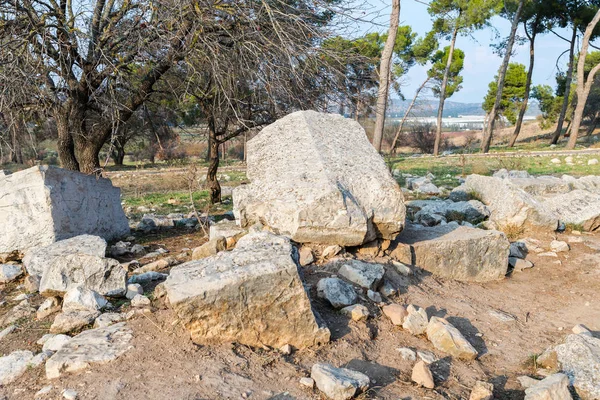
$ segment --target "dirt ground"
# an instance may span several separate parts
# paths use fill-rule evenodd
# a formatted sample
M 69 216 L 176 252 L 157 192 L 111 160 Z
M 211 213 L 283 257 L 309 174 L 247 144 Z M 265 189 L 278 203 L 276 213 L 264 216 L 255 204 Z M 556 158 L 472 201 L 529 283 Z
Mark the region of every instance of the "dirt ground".
M 332 333 L 332 342 L 319 348 L 299 351 L 287 356 L 280 353 L 233 344 L 206 347 L 193 344 L 185 328 L 178 323 L 174 314 L 159 300 L 154 301 L 154 312 L 148 316 L 139 316 L 127 322 L 134 332 L 133 348 L 111 364 L 92 366 L 82 373 L 47 381 L 43 367 L 32 368 L 14 383 L 0 389 L 0 399 L 32 399 L 39 389 L 51 383 L 53 390 L 44 399 L 62 399 L 62 389 L 76 389 L 80 399 L 318 399 L 322 398 L 317 389 L 309 389 L 300 385 L 298 379 L 309 375 L 314 362 L 326 362 L 364 372 L 372 379 L 371 389 L 361 398 L 384 399 L 467 399 L 476 380 L 494 382 L 496 399 L 522 399 L 525 395 L 516 378 L 521 375 L 537 376 L 532 356 L 560 340 L 577 324 L 585 324 L 598 338 L 600 331 L 600 235 L 581 235 L 558 234 L 557 239 L 579 238 L 582 243 L 571 243 L 572 250 L 555 258 L 541 258 L 531 252 L 528 258 L 536 264 L 534 268 L 510 275 L 502 281 L 486 284 L 469 284 L 440 279 L 420 270 L 410 277 L 400 276 L 387 267 L 387 278 L 400 288 L 400 293 L 390 300 L 402 304 L 414 304 L 427 308 L 428 316 L 444 316 L 461 331 L 480 353 L 477 360 L 469 362 L 453 359 L 437 351 L 425 337 L 415 337 L 391 324 L 376 305 L 363 298 L 361 302 L 369 307 L 372 317 L 366 322 L 354 322 L 335 311 L 316 296 L 316 281 L 336 273 L 335 264 L 313 265 L 303 268 L 304 279 L 310 287 L 310 296 L 316 309 L 326 321 Z M 432 366 L 436 383 L 435 390 L 420 388 L 411 383 L 410 374 L 414 362 L 404 361 L 398 351 L 399 346 L 432 352 L 439 359 Z M 53 317 L 40 321 L 21 321 L 19 330 L 0 342 L 0 354 L 27 349 L 38 352 L 42 349 L 34 342 L 46 333 Z M 160 245 L 170 250 L 170 254 L 178 254 L 203 242 L 201 234 L 182 231 L 138 239 L 146 244 Z M 17 285 L 0 286 L 0 298 L 8 302 L 0 311 L 5 312 L 16 303 L 9 301 L 20 292 Z M 493 309 L 514 315 L 516 321 L 502 322 L 489 314 Z M 555 236 L 537 237 L 547 246 Z M 43 300 L 38 296 L 32 300 L 35 305 Z M 122 304 L 121 310 L 127 310 L 128 304 Z

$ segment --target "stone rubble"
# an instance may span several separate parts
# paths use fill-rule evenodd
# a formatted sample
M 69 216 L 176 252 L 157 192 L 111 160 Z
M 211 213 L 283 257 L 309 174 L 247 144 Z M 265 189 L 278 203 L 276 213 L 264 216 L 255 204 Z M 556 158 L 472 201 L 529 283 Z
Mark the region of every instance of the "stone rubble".
M 311 377 L 314 381 L 318 389 L 322 392 L 329 398 L 333 400 L 345 400 L 350 399 L 361 393 L 365 392 L 369 388 L 370 382 L 369 377 L 359 372 L 344 368 L 337 368 L 328 364 L 317 363 L 312 366 L 311 371 Z
M 354 288 L 349 284 L 338 278 L 323 278 L 318 282 L 317 289 L 317 293 L 318 297 L 326 299 L 334 308 L 341 308 L 352 305 L 356 302 L 358 297 Z

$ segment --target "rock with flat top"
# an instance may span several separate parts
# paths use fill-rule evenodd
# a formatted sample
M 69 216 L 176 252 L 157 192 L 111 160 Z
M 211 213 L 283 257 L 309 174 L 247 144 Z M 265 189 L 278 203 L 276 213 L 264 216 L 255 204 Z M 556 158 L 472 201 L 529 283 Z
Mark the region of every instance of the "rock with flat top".
M 45 340 L 43 346 L 43 351 L 47 351 L 56 352 L 73 339 L 71 337 L 63 334 L 58 334 L 56 335 L 52 335 Z
M 454 223 L 442 226 L 426 227 L 409 224 L 398 238 L 398 248 L 405 246 L 409 247 L 413 259 L 408 263 L 415 265 L 441 277 L 462 281 L 485 282 L 503 279 L 508 271 L 509 242 L 503 233 L 496 231 L 491 231 L 461 226 Z
M 385 271 L 384 267 L 379 264 L 368 263 L 358 260 L 347 260 L 339 270 L 338 274 L 348 280 L 362 287 L 373 290 L 377 289 L 383 278 Z
M 362 127 L 355 121 L 336 114 L 328 114 L 311 111 L 300 111 L 291 114 L 266 127 L 254 138 L 248 142 L 247 175 L 252 184 L 239 186 L 233 190 L 234 214 L 241 227 L 247 227 L 259 222 L 299 243 L 334 244 L 344 246 L 358 246 L 377 238 L 394 239 L 404 226 L 405 214 L 402 191 L 392 176 L 384 161 L 369 142 Z
M 20 376 L 24 374 L 28 367 L 34 356 L 31 351 L 15 351 L 5 356 L 0 358 L 0 386 L 9 384 L 17 380 Z
M 525 400 L 571 400 L 572 397 L 569 391 L 569 379 L 567 375 L 560 373 L 551 375 L 535 384 L 525 390 Z
M 567 242 L 557 240 L 553 240 L 550 244 L 550 247 L 553 252 L 559 253 L 563 252 L 567 252 L 571 249 L 570 248 Z
M 44 246 L 32 248 L 25 252 L 23 260 L 23 264 L 29 275 L 41 277 L 48 266 L 58 260 L 60 260 L 69 255 L 78 254 L 86 254 L 91 256 L 104 257 L 107 249 L 107 244 L 105 240 L 99 236 L 89 235 L 80 235 L 67 239 L 58 241 L 54 243 Z
M 550 197 L 542 201 L 542 206 L 546 209 L 555 214 L 562 223 L 582 226 L 585 231 L 594 231 L 600 228 L 600 192 L 590 192 L 586 190 L 573 190 L 571 192 Z
M 131 348 L 130 342 L 133 336 L 130 328 L 123 322 L 103 328 L 98 328 L 85 331 L 74 337 L 67 343 L 47 361 L 45 366 L 47 379 L 53 379 L 58 378 L 65 373 L 79 372 L 95 364 L 105 364 L 114 360 Z
M 350 399 L 361 393 L 365 392 L 368 388 L 370 384 L 370 379 L 365 375 L 359 372 L 344 368 L 337 368 L 329 364 L 317 363 L 312 366 L 311 371 L 311 377 L 314 381 L 318 389 L 326 395 L 329 399 L 336 400 L 345 400 Z
M 11 282 L 23 275 L 23 270 L 20 265 L 8 264 L 0 264 L 0 283 L 6 283 Z
M 100 315 L 100 311 L 82 310 L 73 310 L 59 313 L 55 318 L 53 323 L 50 328 L 50 333 L 58 334 L 61 333 L 67 333 L 78 330 L 93 323 L 96 318 Z
M 122 321 L 125 319 L 125 315 L 122 313 L 103 313 L 95 319 L 94 324 L 94 328 L 99 328 L 106 327 L 111 325 Z
M 408 316 L 408 312 L 404 306 L 397 304 L 390 304 L 383 307 L 382 311 L 391 321 L 395 326 L 402 326 L 406 317 Z
M 342 308 L 354 304 L 357 300 L 357 296 L 356 292 L 352 286 L 338 278 L 322 278 L 317 285 L 317 295 L 321 298 L 325 299 L 335 308 Z
M 211 256 L 215 255 L 218 253 L 227 249 L 227 242 L 226 237 L 220 236 L 218 237 L 213 237 L 206 243 L 194 249 L 192 253 L 192 260 L 197 260 Z
M 170 304 L 186 328 L 190 330 L 193 341 L 200 344 L 219 342 L 236 342 L 250 346 L 279 348 L 287 344 L 299 349 L 322 343 L 328 342 L 330 334 L 328 329 L 319 326 L 298 272 L 298 266 L 294 258 L 295 251 L 289 239 L 264 232 L 249 233 L 239 240 L 235 249 L 200 260 L 190 262 L 174 267 L 164 285 Z
M 443 318 L 436 317 L 432 317 L 427 327 L 427 339 L 433 344 L 436 349 L 461 359 L 472 360 L 476 358 L 478 354 L 477 351 L 455 327 Z
M 341 309 L 341 313 L 345 315 L 350 317 L 352 320 L 356 321 L 367 320 L 369 316 L 369 311 L 364 305 L 356 304 Z
M 44 272 L 40 284 L 40 293 L 45 296 L 58 295 L 62 295 L 70 289 L 77 286 L 81 286 L 94 291 L 104 296 L 124 296 L 126 293 L 126 277 L 127 273 L 117 260 L 86 254 L 71 254 L 62 258 L 53 260 L 48 266 Z
M 81 286 L 77 286 L 68 290 L 65 294 L 63 300 L 63 305 L 62 307 L 63 311 L 97 311 L 101 310 L 107 306 L 108 302 L 105 298 L 93 290 Z
M 226 246 L 228 249 L 233 248 L 239 239 L 249 232 L 248 230 L 238 226 L 235 221 L 224 220 L 210 225 L 209 232 L 209 237 L 211 240 L 220 237 L 224 237 L 226 241 Z
M 50 166 L 37 166 L 5 176 L 0 176 L 0 216 L 2 236 L 0 234 L 0 253 L 10 252 L 14 250 L 24 251 L 35 247 L 46 246 L 54 242 L 85 234 L 96 235 L 108 240 L 117 239 L 129 233 L 129 224 L 121 206 L 120 189 L 113 186 L 110 180 Z

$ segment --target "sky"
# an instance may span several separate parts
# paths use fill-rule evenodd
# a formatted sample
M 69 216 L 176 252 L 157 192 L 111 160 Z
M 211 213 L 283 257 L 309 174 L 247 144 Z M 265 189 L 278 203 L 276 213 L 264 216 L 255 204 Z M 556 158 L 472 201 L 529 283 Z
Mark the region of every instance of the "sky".
M 463 73 L 463 89 L 451 97 L 449 101 L 469 103 L 481 103 L 488 89 L 488 85 L 494 78 L 502 61 L 501 57 L 495 54 L 489 44 L 498 42 L 494 29 L 487 28 L 476 32 L 469 37 L 459 36 L 456 46 L 465 52 L 465 63 Z M 563 52 L 569 48 L 569 44 L 551 33 L 536 38 L 536 58 L 533 76 L 533 85 L 546 84 L 555 87 L 555 75 L 557 71 L 557 59 Z M 420 35 L 424 35 L 431 29 L 432 21 L 427 11 L 426 1 L 408 0 L 401 0 L 401 6 L 400 25 L 410 25 L 414 31 Z M 373 31 L 385 32 L 389 23 L 390 0 L 367 0 L 371 8 L 369 15 L 380 15 L 375 20 L 376 24 L 361 22 L 361 28 L 364 32 Z M 402 92 L 407 99 L 412 99 L 416 90 L 426 77 L 427 66 L 423 67 L 417 65 L 411 69 L 403 80 Z M 519 62 L 529 67 L 529 41 L 524 44 L 516 47 L 516 54 L 511 58 L 511 62 Z M 511 22 L 502 18 L 496 17 L 491 20 L 491 24 L 503 38 L 509 35 Z M 559 60 L 559 66 L 562 70 L 566 70 L 568 59 L 568 53 Z M 560 29 L 556 31 L 563 36 L 570 36 Z M 524 36 L 522 24 L 520 26 L 520 35 Z M 447 42 L 442 42 L 441 47 L 446 46 Z M 426 96 L 434 98 L 430 92 Z

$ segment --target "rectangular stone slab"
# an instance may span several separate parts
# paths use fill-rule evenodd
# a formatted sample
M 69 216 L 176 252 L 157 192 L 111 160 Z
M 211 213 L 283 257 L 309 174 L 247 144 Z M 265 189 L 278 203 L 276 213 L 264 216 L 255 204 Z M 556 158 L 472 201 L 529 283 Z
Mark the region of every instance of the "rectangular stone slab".
M 16 250 L 22 251 L 35 247 L 48 245 L 56 241 L 84 234 L 96 235 L 108 240 L 117 239 L 129 233 L 128 221 L 121 206 L 120 189 L 113 186 L 110 180 L 49 166 L 38 166 L 0 177 L 0 253 L 6 253 Z
M 412 264 L 424 269 L 438 276 L 463 281 L 485 282 L 503 279 L 508 270 L 509 242 L 502 232 L 477 229 L 451 223 L 443 226 L 427 227 L 419 225 L 408 225 L 398 238 L 398 248 L 404 248 L 409 247 L 412 255 Z
M 295 250 L 287 238 L 262 232 L 242 236 L 234 250 L 174 267 L 165 283 L 169 303 L 189 330 L 193 341 L 200 344 L 208 344 L 218 342 L 236 342 L 250 346 L 278 348 L 287 344 L 299 349 L 327 342 L 330 335 L 329 329 L 319 327 L 299 275 Z

